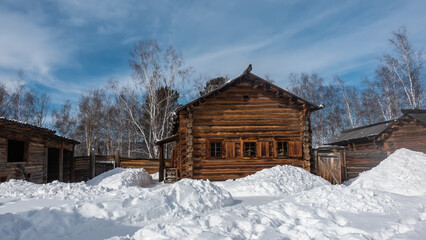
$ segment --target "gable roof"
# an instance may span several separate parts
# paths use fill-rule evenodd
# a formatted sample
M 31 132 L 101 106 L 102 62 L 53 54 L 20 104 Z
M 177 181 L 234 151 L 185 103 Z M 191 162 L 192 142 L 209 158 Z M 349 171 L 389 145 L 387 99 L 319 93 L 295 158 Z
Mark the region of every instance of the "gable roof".
M 79 144 L 79 142 L 69 138 L 57 135 L 55 131 L 47 128 L 41 127 L 39 127 L 35 125 L 19 121 L 2 117 L 0 117 L 0 126 L 3 125 L 7 127 L 16 127 L 23 128 L 29 130 L 33 130 L 37 132 L 38 133 L 46 135 L 55 139 L 61 140 L 72 143 L 77 144 Z
M 302 98 L 290 92 L 267 81 L 256 75 L 251 73 L 252 67 L 251 63 L 247 68 L 242 74 L 235 78 L 227 82 L 214 90 L 203 95 L 176 109 L 176 113 L 177 113 L 186 108 L 198 105 L 203 102 L 207 99 L 211 97 L 215 96 L 221 93 L 222 91 L 227 89 L 234 84 L 240 81 L 248 80 L 254 82 L 268 90 L 273 91 L 281 95 L 288 95 L 293 101 L 298 102 L 302 104 L 306 104 L 312 111 L 315 111 L 323 108 L 323 105 L 317 105 Z
M 409 117 L 413 118 L 425 124 L 426 124 L 426 110 L 414 109 L 400 109 L 403 114 L 400 118 L 383 122 L 381 122 L 369 125 L 351 129 L 343 130 L 341 134 L 329 144 L 333 145 L 337 145 L 346 143 L 358 140 L 371 139 L 375 139 L 378 137 L 390 127 L 404 118 Z
M 342 131 L 341 135 L 340 135 L 330 143 L 327 144 L 331 145 L 336 145 L 344 143 L 350 141 L 365 139 L 373 139 L 377 137 L 393 124 L 396 120 L 391 120 L 389 121 L 381 122 L 361 127 L 344 130 Z
M 421 122 L 426 124 L 426 109 L 403 109 L 401 110 L 404 115 L 407 115 Z

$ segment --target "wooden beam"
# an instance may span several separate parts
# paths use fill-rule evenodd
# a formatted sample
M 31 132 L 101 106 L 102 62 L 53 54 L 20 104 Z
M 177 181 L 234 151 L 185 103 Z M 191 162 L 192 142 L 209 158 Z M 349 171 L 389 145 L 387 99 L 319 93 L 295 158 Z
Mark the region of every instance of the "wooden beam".
M 70 182 L 74 182 L 75 180 L 75 165 L 74 150 L 74 146 L 73 144 L 72 151 L 70 153 Z
M 58 180 L 62 182 L 63 182 L 64 168 L 64 159 L 63 148 L 62 145 L 59 151 L 59 175 Z
M 90 179 L 94 178 L 95 176 L 95 161 L 96 163 L 95 154 L 95 150 L 93 149 L 91 149 L 90 154 L 90 173 L 89 175 Z
M 45 155 L 44 170 L 43 182 L 46 183 L 48 178 L 48 148 L 46 143 L 44 148 L 45 150 Z
M 174 141 L 178 136 L 178 134 L 174 134 L 176 135 L 173 135 L 169 137 L 163 139 L 155 142 L 156 146 L 157 145 L 168 143 Z
M 164 173 L 165 165 L 163 157 L 163 144 L 161 144 L 163 143 L 159 144 L 158 148 L 159 154 L 159 182 L 165 181 L 164 180 Z
M 114 157 L 115 163 L 115 167 L 120 167 L 120 153 L 118 149 L 117 151 L 115 151 Z

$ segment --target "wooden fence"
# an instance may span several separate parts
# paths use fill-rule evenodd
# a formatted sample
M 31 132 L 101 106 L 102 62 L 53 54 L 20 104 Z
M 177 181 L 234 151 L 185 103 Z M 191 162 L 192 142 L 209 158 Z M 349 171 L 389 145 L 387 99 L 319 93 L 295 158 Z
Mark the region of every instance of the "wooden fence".
M 109 170 L 113 169 L 117 167 L 128 168 L 144 168 L 150 175 L 159 171 L 159 159 L 137 159 L 121 157 L 117 152 L 115 155 L 98 155 L 92 154 L 89 156 L 80 156 L 74 157 L 74 161 L 73 182 L 86 181 Z
M 86 181 L 90 179 L 90 156 L 81 156 L 77 157 L 74 157 L 74 172 L 72 182 L 75 182 Z
M 159 171 L 159 160 L 157 159 L 135 159 L 120 157 L 120 161 L 119 166 L 123 168 L 144 168 L 150 175 Z

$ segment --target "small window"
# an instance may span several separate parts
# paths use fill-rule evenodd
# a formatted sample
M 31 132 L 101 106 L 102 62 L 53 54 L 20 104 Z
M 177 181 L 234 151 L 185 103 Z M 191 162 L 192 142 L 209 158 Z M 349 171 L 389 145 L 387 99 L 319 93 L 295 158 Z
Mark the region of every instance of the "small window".
M 222 146 L 221 142 L 214 142 L 210 143 L 210 156 L 213 157 L 218 158 L 222 157 Z
M 256 155 L 256 142 L 245 142 L 244 145 L 244 150 L 243 148 L 244 153 L 244 157 L 255 157 Z
M 25 142 L 21 141 L 12 140 L 8 140 L 8 155 L 7 162 L 23 162 L 25 161 L 24 157 L 25 147 Z
M 280 156 L 288 156 L 288 143 L 286 142 L 277 142 L 277 155 Z

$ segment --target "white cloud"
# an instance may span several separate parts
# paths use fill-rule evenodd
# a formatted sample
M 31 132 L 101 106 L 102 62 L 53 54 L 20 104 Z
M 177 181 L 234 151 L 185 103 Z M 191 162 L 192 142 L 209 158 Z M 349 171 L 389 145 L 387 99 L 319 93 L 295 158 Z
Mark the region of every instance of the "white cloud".
M 242 43 L 238 40 L 231 44 L 220 46 L 216 45 L 204 52 L 195 52 L 188 59 L 188 63 L 200 71 L 209 73 L 216 72 L 232 74 L 231 77 L 239 75 L 248 63 L 253 63 L 253 72 L 261 76 L 268 74 L 281 86 L 287 86 L 286 81 L 290 73 L 311 72 L 318 72 L 323 78 L 330 79 L 335 74 L 344 74 L 364 70 L 366 73 L 360 73 L 359 79 L 371 73 L 378 63 L 378 57 L 390 49 L 387 39 L 391 38 L 391 32 L 405 24 L 415 41 L 422 35 L 421 39 L 425 40 L 426 25 L 417 23 L 426 21 L 426 15 L 421 13 L 417 3 L 413 3 L 394 8 L 387 9 L 387 14 L 367 16 L 372 20 L 364 19 L 342 23 L 345 29 L 337 31 L 331 27 L 322 29 L 329 32 L 318 39 L 311 39 L 302 45 L 297 42 L 306 40 L 299 34 L 305 30 L 311 28 L 323 20 L 325 24 L 331 20 L 333 25 L 340 26 L 335 21 L 340 17 L 339 12 L 343 9 L 352 8 L 350 4 L 335 7 L 303 21 L 291 25 L 282 32 L 272 36 L 268 35 L 260 36 L 253 40 Z M 261 42 L 256 39 L 270 39 Z M 357 19 L 356 15 L 350 17 Z
M 29 71 L 37 72 L 43 75 L 48 75 L 55 66 L 66 63 L 72 51 L 72 46 L 66 46 L 64 42 L 56 31 L 45 27 L 37 25 L 33 20 L 19 13 L 9 12 L 0 10 L 0 28 L 2 31 L 0 38 L 0 67 L 7 69 L 23 69 Z

